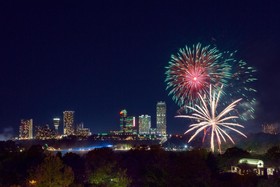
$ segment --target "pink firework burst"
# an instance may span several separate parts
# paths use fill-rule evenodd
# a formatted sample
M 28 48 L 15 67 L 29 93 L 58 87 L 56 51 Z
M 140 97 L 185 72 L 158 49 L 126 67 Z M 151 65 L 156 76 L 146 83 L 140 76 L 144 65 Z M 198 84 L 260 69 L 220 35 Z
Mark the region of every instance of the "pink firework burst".
M 197 45 L 192 48 L 188 48 L 180 49 L 178 55 L 172 55 L 169 64 L 167 68 L 166 75 L 167 89 L 171 89 L 170 90 L 169 94 L 173 95 L 173 100 L 181 106 L 187 105 L 194 106 L 195 103 L 199 102 L 199 94 L 203 96 L 208 93 L 210 84 L 212 84 L 214 88 L 219 87 L 223 84 L 226 85 L 227 79 L 229 79 L 231 75 L 230 72 L 231 67 L 227 64 L 226 60 L 223 60 L 222 55 L 216 48 L 210 48 L 210 46 L 202 47 L 199 42 Z
M 185 72 L 185 79 L 184 83 L 186 87 L 190 88 L 190 94 L 194 97 L 196 98 L 198 93 L 200 92 L 200 90 L 204 89 L 210 81 L 210 78 L 205 67 L 198 65 L 195 66 L 187 68 L 189 69 Z

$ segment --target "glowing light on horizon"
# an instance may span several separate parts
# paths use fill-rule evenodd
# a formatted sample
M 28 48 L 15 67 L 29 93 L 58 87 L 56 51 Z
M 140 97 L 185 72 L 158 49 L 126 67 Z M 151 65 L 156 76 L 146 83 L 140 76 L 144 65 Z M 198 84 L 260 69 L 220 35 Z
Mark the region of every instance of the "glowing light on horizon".
M 111 144 L 105 144 L 103 145 L 99 145 L 84 147 L 67 148 L 65 149 L 58 148 L 56 149 L 53 147 L 48 147 L 47 150 L 52 152 L 56 152 L 58 151 L 66 153 L 67 152 L 86 152 L 96 149 L 104 148 L 108 147 L 106 148 L 111 148 L 114 146 Z

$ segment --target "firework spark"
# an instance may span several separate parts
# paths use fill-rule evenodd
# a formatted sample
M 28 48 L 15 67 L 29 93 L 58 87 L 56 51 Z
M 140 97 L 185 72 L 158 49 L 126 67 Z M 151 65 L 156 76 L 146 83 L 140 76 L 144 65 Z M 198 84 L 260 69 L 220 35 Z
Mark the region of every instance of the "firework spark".
M 204 132 L 203 141 L 205 138 L 206 132 L 211 131 L 211 141 L 210 139 L 211 151 L 213 152 L 215 151 L 214 140 L 215 136 L 220 151 L 221 153 L 221 138 L 226 143 L 226 137 L 234 144 L 233 140 L 230 136 L 224 129 L 232 130 L 240 134 L 245 137 L 247 136 L 240 131 L 233 127 L 238 127 L 245 128 L 241 125 L 236 123 L 229 122 L 228 120 L 236 119 L 239 117 L 228 115 L 231 111 L 235 110 L 235 106 L 242 100 L 240 99 L 236 100 L 227 106 L 219 113 L 217 113 L 217 109 L 221 94 L 222 90 L 222 86 L 216 93 L 216 90 L 212 90 L 212 86 L 210 84 L 209 98 L 204 100 L 202 96 L 203 95 L 199 94 L 200 102 L 201 100 L 202 105 L 200 106 L 196 104 L 195 107 L 189 106 L 185 106 L 193 111 L 192 115 L 180 115 L 175 117 L 189 118 L 187 119 L 194 119 L 199 122 L 191 125 L 190 124 L 190 129 L 185 132 L 185 134 L 194 130 L 197 130 L 191 137 L 188 142 L 192 141 L 200 132 Z
M 166 89 L 169 90 L 169 95 L 172 95 L 172 99 L 181 107 L 187 105 L 193 107 L 200 102 L 199 95 L 203 96 L 208 95 L 210 83 L 215 91 L 223 85 L 224 85 L 227 94 L 229 92 L 229 97 L 234 99 L 238 98 L 242 95 L 243 99 L 247 102 L 249 107 L 244 107 L 242 112 L 247 111 L 246 119 L 247 117 L 253 118 L 253 114 L 254 110 L 253 107 L 256 102 L 251 93 L 256 91 L 250 87 L 251 83 L 255 81 L 254 75 L 255 69 L 249 66 L 242 60 L 238 61 L 233 58 L 236 51 L 232 53 L 228 52 L 220 52 L 216 47 L 212 48 L 209 46 L 204 47 L 199 43 L 191 48 L 186 46 L 184 49 L 180 49 L 178 55 L 172 55 L 168 66 L 166 67 L 167 71 L 165 72 L 167 85 Z M 248 116 L 248 111 L 252 112 Z M 245 117 L 240 116 L 240 118 L 245 119 Z M 228 104 L 225 100 L 224 105 Z
M 173 99 L 180 107 L 187 104 L 193 106 L 199 98 L 199 94 L 204 95 L 208 92 L 210 83 L 215 87 L 226 83 L 227 79 L 229 79 L 231 75 L 230 72 L 230 66 L 226 63 L 219 63 L 222 55 L 216 48 L 210 48 L 210 46 L 202 47 L 200 43 L 199 43 L 191 48 L 180 49 L 180 50 L 177 56 L 173 55 L 172 54 L 171 59 L 167 68 L 166 75 L 167 89 L 171 89 L 169 93 L 173 95 Z

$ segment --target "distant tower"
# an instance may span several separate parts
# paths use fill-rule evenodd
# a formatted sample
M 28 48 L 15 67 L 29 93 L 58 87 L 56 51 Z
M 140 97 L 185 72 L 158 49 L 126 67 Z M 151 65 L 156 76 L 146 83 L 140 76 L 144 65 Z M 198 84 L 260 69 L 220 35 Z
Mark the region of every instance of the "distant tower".
M 127 132 L 126 131 L 126 123 L 127 113 L 126 109 L 122 109 L 124 110 L 120 111 L 120 128 L 123 133 Z
M 33 139 L 33 119 L 26 120 L 22 119 L 20 123 L 19 132 L 19 139 Z
M 58 129 L 60 122 L 60 118 L 53 118 L 53 124 L 55 128 L 56 134 L 58 134 Z
M 125 109 L 120 112 L 120 127 L 123 134 L 137 134 L 136 122 L 136 118 L 133 116 L 127 116 L 127 111 Z
M 156 111 L 157 115 L 156 117 L 157 131 L 159 135 L 164 136 L 166 135 L 166 128 L 167 130 L 166 121 L 166 103 L 161 101 L 157 103 L 156 107 Z
M 85 137 L 87 137 L 91 135 L 90 129 L 88 128 L 84 128 L 84 124 L 82 123 L 81 123 L 77 125 L 77 127 L 75 135 Z
M 134 116 L 127 116 L 126 121 L 126 133 L 129 134 L 137 134 L 136 119 L 136 117 Z
M 151 116 L 147 115 L 143 115 L 139 116 L 139 134 L 148 134 L 150 133 L 151 123 Z
M 64 128 L 63 126 L 64 135 L 73 135 L 74 133 L 74 111 L 64 111 L 63 114 L 63 122 Z

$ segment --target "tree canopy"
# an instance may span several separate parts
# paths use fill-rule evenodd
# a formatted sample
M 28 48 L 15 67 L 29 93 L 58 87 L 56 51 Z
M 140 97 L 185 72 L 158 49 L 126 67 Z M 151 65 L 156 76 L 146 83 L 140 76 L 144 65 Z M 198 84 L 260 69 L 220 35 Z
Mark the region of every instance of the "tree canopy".
M 68 166 L 63 164 L 62 160 L 57 156 L 48 155 L 43 161 L 43 162 L 30 172 L 30 176 L 28 180 L 28 183 L 32 183 L 39 187 L 65 187 L 70 185 L 74 180 L 74 175 L 71 167 Z

